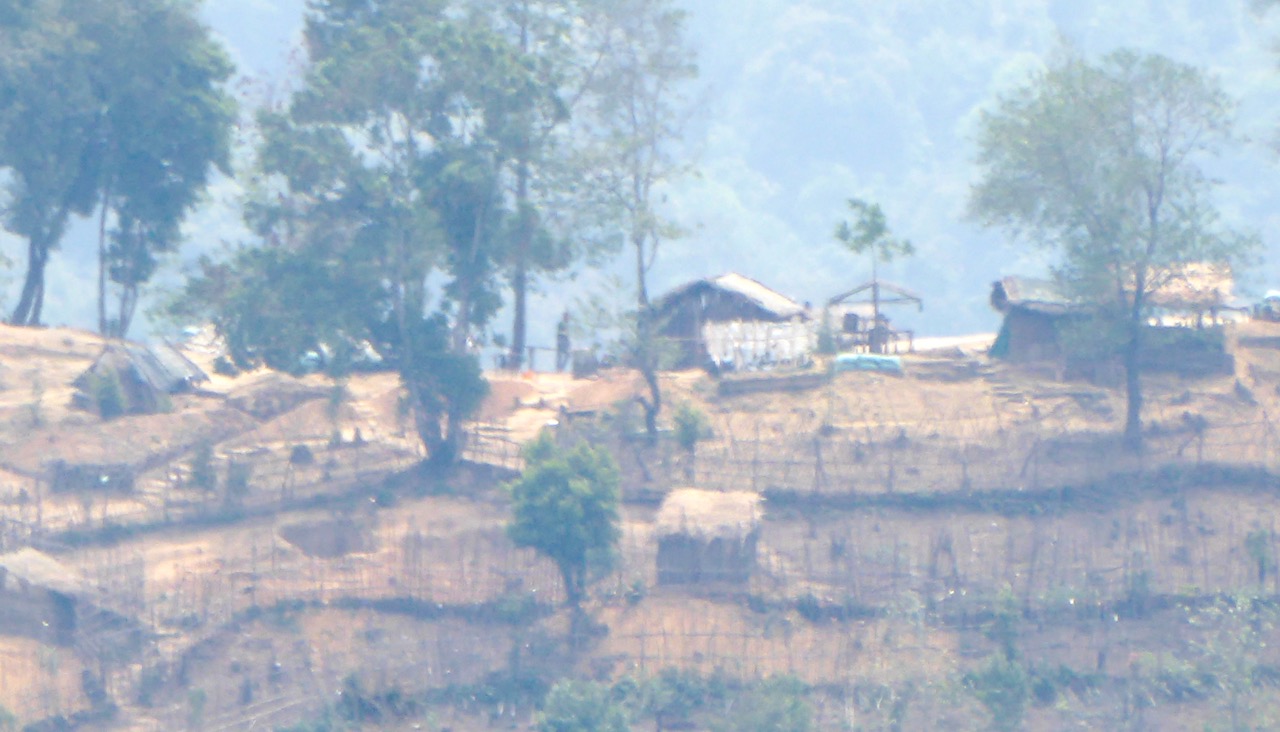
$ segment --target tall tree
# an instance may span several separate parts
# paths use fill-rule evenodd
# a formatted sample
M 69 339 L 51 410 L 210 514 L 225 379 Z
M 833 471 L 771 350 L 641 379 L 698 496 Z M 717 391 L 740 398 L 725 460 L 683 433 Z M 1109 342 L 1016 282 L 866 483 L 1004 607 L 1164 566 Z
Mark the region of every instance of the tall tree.
M 869 254 L 872 265 L 872 278 L 870 282 L 873 310 L 870 348 L 873 353 L 882 353 L 888 336 L 887 327 L 882 325 L 881 310 L 881 286 L 878 277 L 878 267 L 880 263 L 888 263 L 899 257 L 912 256 L 916 250 L 910 241 L 892 236 L 885 216 L 879 204 L 870 203 L 854 198 L 846 202 L 855 217 L 854 222 L 842 221 L 837 224 L 834 233 L 835 238 L 856 255 Z
M 648 396 L 640 399 L 649 436 L 657 435 L 657 419 L 663 405 L 658 373 L 661 349 L 648 289 L 648 275 L 662 241 L 679 233 L 670 221 L 664 218 L 659 210 L 662 188 L 683 170 L 674 153 L 674 145 L 681 139 L 686 102 L 686 84 L 698 74 L 693 55 L 684 36 L 685 13 L 668 0 L 618 0 L 601 4 L 592 15 L 591 31 L 600 35 L 597 46 L 610 49 L 594 84 L 590 125 L 598 133 L 597 164 L 592 185 L 620 214 L 625 237 L 634 260 L 637 314 L 636 343 L 634 359 L 648 386 Z
M 104 274 L 109 266 L 123 289 L 120 335 L 127 327 L 139 286 L 151 276 L 155 255 L 176 245 L 180 220 L 195 202 L 214 165 L 226 168 L 234 105 L 221 86 L 233 70 L 227 55 L 195 17 L 196 5 L 172 0 L 115 0 L 87 4 L 58 0 L 37 0 L 0 15 L 0 40 L 10 52 L 0 58 L 0 98 L 7 110 L 0 120 L 0 166 L 10 170 L 10 202 L 5 211 L 7 228 L 27 239 L 27 274 L 11 321 L 18 324 L 38 324 L 43 310 L 46 266 L 71 217 L 101 206 L 104 235 L 107 210 L 118 214 L 112 254 L 104 249 L 99 258 Z M 105 322 L 105 305 L 100 302 L 100 312 Z
M 95 152 L 101 159 L 101 215 L 114 211 L 116 224 L 100 265 L 119 290 L 116 318 L 106 319 L 105 287 L 100 288 L 100 325 L 104 333 L 123 338 L 129 331 L 142 287 L 153 275 L 160 256 L 175 249 L 181 236 L 180 223 L 197 202 L 215 168 L 230 174 L 230 132 L 235 120 L 235 103 L 222 87 L 233 71 L 230 59 L 193 14 L 193 6 L 168 0 L 131 0 L 119 9 L 120 18 L 95 29 L 110 77 L 118 82 L 105 91 L 107 127 L 112 133 Z
M 513 44 L 493 27 L 493 17 L 466 4 L 412 0 L 330 0 L 313 3 L 305 32 L 311 67 L 287 111 L 262 115 L 264 186 L 248 217 L 264 243 L 227 265 L 210 264 L 188 290 L 192 301 L 211 304 L 236 354 L 292 368 L 301 349 L 369 343 L 400 373 L 419 433 L 433 460 L 447 461 L 457 453 L 461 420 L 475 407 L 486 388 L 468 341 L 499 308 L 500 264 L 505 258 L 510 207 L 503 184 L 520 118 L 542 91 Z M 255 299 L 245 296 L 247 282 L 272 285 L 272 271 L 284 277 L 279 286 L 299 295 L 294 301 L 275 292 Z
M 1124 368 L 1127 406 L 1124 434 L 1126 445 L 1136 450 L 1142 447 L 1141 350 L 1153 293 L 1183 273 L 1188 262 L 1207 262 L 1221 267 L 1242 261 L 1257 242 L 1224 226 L 1212 200 L 1214 184 L 1200 166 L 1231 140 L 1232 103 L 1214 80 L 1201 71 L 1158 55 L 1119 51 L 1093 61 L 1065 51 L 1022 87 L 1002 96 L 983 114 L 977 138 L 979 177 L 971 192 L 970 213 L 984 225 L 1000 227 L 1058 254 L 1057 278 L 1070 293 L 1092 305 L 1098 333 L 1116 332 L 1115 346 Z
M 513 518 L 507 532 L 517 545 L 533 548 L 553 561 L 561 572 L 568 605 L 576 614 L 585 595 L 588 571 L 593 558 L 609 556 L 619 539 L 619 477 L 616 465 L 607 450 L 583 444 L 564 451 L 545 433 L 525 449 L 528 466 L 519 480 L 512 484 Z

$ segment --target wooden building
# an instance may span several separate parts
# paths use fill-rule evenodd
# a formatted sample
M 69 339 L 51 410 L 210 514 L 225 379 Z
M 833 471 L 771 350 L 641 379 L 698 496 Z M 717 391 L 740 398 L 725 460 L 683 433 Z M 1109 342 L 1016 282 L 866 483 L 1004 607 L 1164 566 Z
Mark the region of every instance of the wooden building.
M 48 555 L 31 548 L 25 548 L 0 556 L 0 626 L 9 634 L 30 637 L 45 643 L 67 646 L 72 644 L 77 627 L 77 606 L 81 600 L 89 595 L 89 585 L 80 575 Z
M 1149 316 L 1145 347 L 1140 355 L 1143 370 L 1194 376 L 1232 373 L 1234 366 L 1221 316 L 1233 310 L 1232 282 L 1229 269 L 1194 262 L 1158 275 L 1160 284 L 1149 295 Z M 1098 305 L 1069 298 L 1055 281 L 1021 277 L 1007 277 L 993 283 L 989 303 L 1004 316 L 1002 326 L 989 354 L 1013 363 L 1060 362 L 1063 375 L 1106 380 L 1103 373 L 1115 373 L 1114 365 L 1069 352 L 1070 338 L 1088 338 L 1087 322 Z M 1081 350 L 1102 353 L 1106 349 L 1085 348 Z
M 728 273 L 715 277 L 696 280 L 677 287 L 654 302 L 653 307 L 661 335 L 676 343 L 677 351 L 676 366 L 684 368 L 711 364 L 740 369 L 780 362 L 802 360 L 812 352 L 815 337 L 807 307 L 769 288 L 757 281 L 736 273 Z
M 1086 310 L 1064 296 L 1056 283 L 1046 280 L 1011 276 L 992 283 L 990 302 L 993 308 L 1005 316 L 1000 331 L 990 351 L 991 355 L 1016 363 L 1058 359 L 1063 355 L 1062 340 L 1064 327 L 1073 320 L 1078 320 L 1086 315 Z
M 762 512 L 760 495 L 752 492 L 718 492 L 685 488 L 672 491 L 662 503 L 657 516 L 658 543 L 657 566 L 658 583 L 664 585 L 718 584 L 747 585 L 755 567 Z

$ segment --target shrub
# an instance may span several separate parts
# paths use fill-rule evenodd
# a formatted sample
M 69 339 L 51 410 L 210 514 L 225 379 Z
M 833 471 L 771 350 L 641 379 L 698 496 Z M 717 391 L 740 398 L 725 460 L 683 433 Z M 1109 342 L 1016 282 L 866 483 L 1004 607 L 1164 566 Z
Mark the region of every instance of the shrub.
M 792 677 L 775 677 L 763 682 L 744 694 L 732 707 L 729 717 L 719 725 L 712 728 L 719 732 L 807 732 L 812 729 L 811 709 L 804 697 L 808 690 L 803 683 Z
M 123 415 L 129 410 L 123 387 L 116 373 L 108 373 L 95 377 L 92 381 L 91 388 L 94 401 L 101 417 L 106 421 Z
M 217 489 L 217 477 L 213 464 L 213 445 L 207 440 L 197 445 L 189 467 L 190 474 L 189 479 L 190 485 L 207 493 Z
M 1022 728 L 1022 721 L 1030 694 L 1030 683 L 1025 668 L 1017 661 L 1006 657 L 1001 653 L 991 655 L 980 668 L 964 675 L 965 685 L 992 715 L 992 729 L 1011 732 Z
M 694 452 L 698 442 L 705 438 L 709 430 L 709 422 L 705 414 L 691 403 L 683 402 L 677 408 L 673 416 L 675 428 L 675 437 L 678 445 L 687 452 Z
M 542 713 L 537 716 L 536 728 L 538 732 L 626 732 L 630 729 L 626 710 L 613 699 L 608 687 L 592 682 L 560 681 L 548 693 Z

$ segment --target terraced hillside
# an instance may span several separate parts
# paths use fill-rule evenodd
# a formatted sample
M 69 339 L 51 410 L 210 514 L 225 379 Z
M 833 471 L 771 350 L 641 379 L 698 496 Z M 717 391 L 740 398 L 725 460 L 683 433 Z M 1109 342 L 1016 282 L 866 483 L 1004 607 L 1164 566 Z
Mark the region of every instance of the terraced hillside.
M 578 382 L 566 376 L 493 377 L 493 392 L 472 430 L 467 465 L 448 475 L 426 473 L 400 418 L 395 378 L 377 374 L 352 378 L 340 399 L 326 380 L 260 373 L 214 378 L 200 394 L 174 397 L 172 412 L 105 421 L 69 408 L 70 383 L 100 347 L 88 334 L 0 328 L 0 496 L 5 551 L 35 545 L 82 582 L 86 623 L 74 642 L 45 642 L 16 626 L 0 639 L 0 703 L 24 723 L 79 714 L 89 729 L 322 729 L 357 714 L 366 729 L 524 729 L 547 684 L 568 675 L 625 685 L 675 668 L 727 689 L 777 674 L 797 676 L 820 729 L 978 729 L 1013 719 L 1028 729 L 1200 729 L 1226 720 L 1266 727 L 1280 710 L 1272 639 L 1276 625 L 1276 415 L 1280 410 L 1280 328 L 1242 325 L 1236 376 L 1203 381 L 1149 380 L 1149 449 L 1137 457 L 1120 450 L 1115 438 L 1124 402 L 1117 391 L 1004 368 L 975 352 L 953 351 L 907 356 L 905 376 L 844 373 L 811 390 L 722 397 L 710 377 L 692 372 L 665 375 L 670 402 L 705 413 L 711 430 L 693 451 L 638 441 L 628 403 L 641 384 L 625 370 Z M 588 638 L 571 638 L 555 567 L 506 539 L 507 499 L 502 485 L 519 465 L 517 446 L 551 423 L 562 433 L 613 446 L 626 478 L 619 561 L 593 585 L 589 610 L 596 626 Z M 766 497 L 756 570 L 746 586 L 668 587 L 657 583 L 655 505 L 671 487 L 689 484 L 712 490 L 756 490 Z M 131 493 L 50 493 L 45 465 L 52 459 L 127 463 L 139 473 Z M 713 726 L 731 703 L 687 709 L 687 724 Z M 218 479 L 213 489 L 192 479 L 202 458 Z M 229 465 L 249 466 L 241 486 L 227 490 Z M 641 716 L 638 728 L 656 728 L 661 719 Z

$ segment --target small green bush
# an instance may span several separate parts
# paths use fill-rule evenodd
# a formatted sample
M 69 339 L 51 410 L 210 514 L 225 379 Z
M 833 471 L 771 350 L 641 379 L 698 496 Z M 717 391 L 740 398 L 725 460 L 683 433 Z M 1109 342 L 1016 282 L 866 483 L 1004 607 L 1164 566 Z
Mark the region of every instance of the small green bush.
M 197 445 L 189 466 L 189 482 L 191 486 L 207 493 L 215 491 L 217 487 L 217 477 L 213 463 L 213 444 L 205 440 Z
M 684 450 L 691 453 L 696 449 L 697 443 L 706 437 L 709 431 L 709 422 L 705 414 L 691 403 L 683 402 L 676 409 L 673 416 L 677 444 Z
M 552 688 L 547 696 L 543 711 L 537 718 L 536 727 L 537 732 L 627 732 L 630 728 L 626 710 L 613 699 L 608 687 L 593 682 L 561 681 Z
M 91 386 L 92 395 L 100 416 L 106 421 L 126 414 L 128 410 L 128 405 L 124 390 L 118 376 L 114 373 L 107 373 L 93 378 Z

